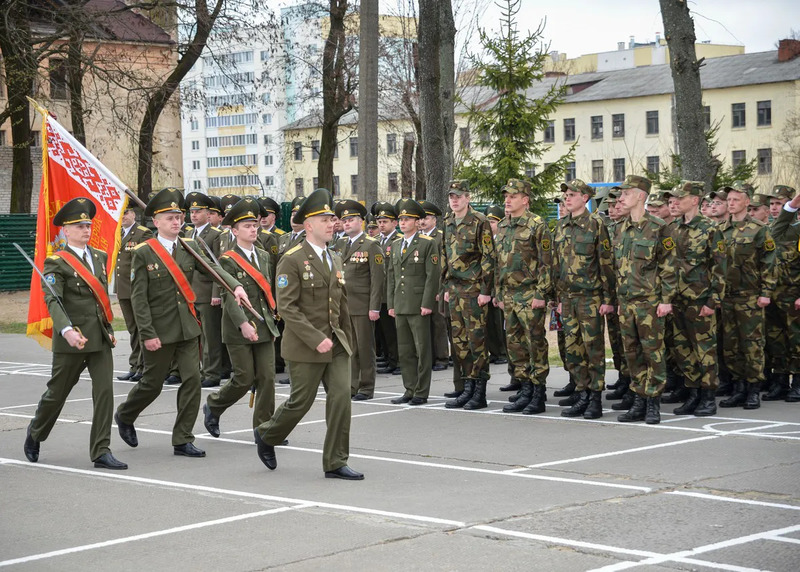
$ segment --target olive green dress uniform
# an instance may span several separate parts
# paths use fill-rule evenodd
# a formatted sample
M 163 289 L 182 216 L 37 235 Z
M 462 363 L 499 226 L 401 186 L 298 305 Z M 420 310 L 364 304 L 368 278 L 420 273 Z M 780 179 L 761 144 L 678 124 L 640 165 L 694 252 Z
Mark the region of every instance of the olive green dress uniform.
M 144 226 L 134 224 L 127 234 L 122 237 L 115 270 L 115 287 L 118 300 L 129 335 L 131 351 L 128 360 L 130 372 L 141 373 L 144 365 L 142 353 L 142 348 L 131 302 L 131 284 L 130 277 L 131 273 L 132 251 L 137 245 L 153 237 L 152 231 Z
M 133 425 L 140 413 L 160 395 L 171 362 L 175 358 L 182 381 L 177 393 L 177 414 L 172 435 L 173 447 L 194 441 L 193 429 L 200 405 L 199 337 L 202 331 L 169 272 L 149 245 L 145 243 L 133 250 L 132 279 L 132 303 L 142 341 L 159 338 L 162 347 L 155 351 L 144 350 L 144 376 L 131 390 L 126 399 L 117 409 L 117 420 L 127 425 Z M 208 273 L 176 239 L 173 257 L 191 285 L 195 273 Z M 147 207 L 157 212 L 164 203 L 169 207 L 171 199 L 176 209 L 181 207 L 184 198 L 177 193 L 165 195 L 166 189 L 157 194 Z M 195 241 L 186 239 L 188 247 L 200 254 L 232 289 L 241 284 L 221 268 L 209 260 Z
M 383 292 L 381 302 L 381 309 L 378 324 L 383 341 L 383 345 L 388 363 L 385 369 L 392 370 L 398 367 L 398 343 L 395 319 L 388 315 L 387 297 L 386 292 Z M 387 236 L 379 235 L 376 238 L 378 239 L 384 255 L 384 260 L 389 260 L 392 253 L 393 244 L 401 235 L 396 229 Z M 373 214 L 378 218 L 388 218 L 397 219 L 393 206 L 387 203 L 376 203 L 373 208 Z
M 278 264 L 276 286 L 278 311 L 285 323 L 282 346 L 283 356 L 289 364 L 292 378 L 291 393 L 287 401 L 280 405 L 271 419 L 255 428 L 259 438 L 267 445 L 280 445 L 313 405 L 321 379 L 326 392 L 326 422 L 327 428 L 322 457 L 324 472 L 333 471 L 346 465 L 349 455 L 349 436 L 351 412 L 350 383 L 350 359 L 352 343 L 343 269 L 341 258 L 335 253 L 329 253 L 331 268 L 325 263 L 306 240 L 283 254 Z M 332 201 L 329 193 L 325 196 L 319 190 L 308 197 L 296 216 L 302 215 L 307 208 L 329 206 L 322 211 L 332 215 L 329 205 Z M 333 349 L 321 355 L 315 349 L 327 338 L 334 342 Z
M 376 375 L 375 336 L 374 324 L 369 318 L 369 311 L 380 311 L 381 301 L 386 285 L 386 274 L 383 253 L 378 241 L 363 232 L 353 241 L 346 235 L 337 241 L 335 250 L 342 258 L 349 315 L 354 341 L 351 359 L 351 395 L 360 394 L 369 398 L 373 398 Z M 337 207 L 337 217 L 342 218 L 347 217 L 350 210 Z
M 442 289 L 440 289 L 439 298 L 435 303 L 431 317 L 431 335 L 434 365 L 447 367 L 450 359 L 449 337 L 446 316 L 447 312 Z M 441 229 L 435 227 L 428 232 L 424 233 L 435 241 L 440 263 L 443 267 L 444 262 L 443 253 L 443 233 Z M 425 211 L 426 215 L 441 217 L 442 213 L 438 206 L 428 201 L 418 201 Z
M 433 309 L 440 284 L 439 280 L 441 269 L 438 251 L 434 239 L 417 231 L 410 241 L 405 237 L 396 241 L 388 261 L 387 276 L 387 308 L 394 311 L 397 335 L 398 355 L 405 390 L 403 399 L 427 400 L 430 389 L 432 365 L 430 314 L 424 316 L 419 313 L 421 308 Z M 398 202 L 398 215 L 419 218 L 425 214 L 422 208 L 410 198 Z

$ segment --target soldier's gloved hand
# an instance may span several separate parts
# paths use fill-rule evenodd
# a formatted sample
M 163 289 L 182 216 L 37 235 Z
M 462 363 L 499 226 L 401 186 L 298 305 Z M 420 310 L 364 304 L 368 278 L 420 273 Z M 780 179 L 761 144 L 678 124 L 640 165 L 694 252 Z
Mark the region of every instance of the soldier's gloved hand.
M 708 317 L 714 314 L 714 310 L 707 306 L 708 305 L 703 305 L 700 310 L 700 316 L 703 317 Z
M 657 305 L 657 317 L 664 317 L 671 313 L 672 313 L 672 304 L 662 304 Z
M 240 325 L 240 329 L 243 336 L 250 341 L 254 342 L 258 341 L 258 336 L 257 331 L 249 321 L 247 321 Z
M 599 314 L 603 316 L 607 315 L 612 314 L 615 312 L 614 306 L 609 304 L 601 304 L 600 308 L 599 309 Z
M 217 306 L 221 305 L 221 298 L 214 298 L 212 297 L 210 301 L 210 305 L 213 306 Z
M 771 302 L 770 298 L 766 297 L 759 297 L 757 300 L 757 305 L 761 308 L 766 308 Z
M 479 294 L 478 297 L 478 302 L 479 306 L 484 306 L 490 302 L 492 297 L 489 295 L 485 295 Z
M 234 295 L 236 300 L 239 305 L 250 305 L 249 299 L 245 291 L 242 286 L 237 286 L 234 290 Z

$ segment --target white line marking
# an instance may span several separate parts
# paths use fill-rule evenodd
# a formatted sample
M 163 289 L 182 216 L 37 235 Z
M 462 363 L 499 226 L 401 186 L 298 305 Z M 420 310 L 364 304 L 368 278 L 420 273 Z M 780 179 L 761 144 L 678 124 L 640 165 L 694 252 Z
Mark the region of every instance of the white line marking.
M 794 505 L 761 501 L 746 499 L 741 499 L 733 497 L 686 491 L 668 491 L 663 494 L 693 497 L 702 499 L 736 503 L 749 505 L 800 511 L 800 506 Z
M 38 402 L 33 404 L 28 404 L 0 407 L 0 411 L 23 408 L 38 407 Z M 65 401 L 65 404 L 80 402 L 90 401 L 94 398 L 90 397 L 85 398 L 69 399 Z M 117 394 L 112 397 L 116 398 L 122 398 L 127 397 L 128 393 L 124 393 L 122 394 Z
M 719 435 L 708 436 L 695 438 L 678 441 L 640 447 L 623 450 L 597 454 L 574 458 L 529 465 L 523 468 L 511 469 L 503 472 L 510 473 L 525 471 L 530 469 L 539 468 L 602 458 L 662 448 L 719 438 Z
M 0 562 L 0 567 L 10 566 L 15 564 L 19 564 L 101 548 L 177 533 L 223 524 L 310 507 L 314 504 L 300 504 L 295 506 L 272 509 L 239 515 L 208 521 L 175 527 L 168 529 L 157 531 L 74 547 L 7 560 Z
M 405 410 L 403 409 L 390 409 L 362 414 L 351 415 L 351 418 L 365 417 L 390 413 L 396 413 Z M 252 433 L 253 429 L 245 429 L 221 432 L 223 434 L 230 435 L 244 433 Z M 326 419 L 322 419 L 300 422 L 297 426 L 325 423 Z M 201 435 L 208 435 L 206 432 Z
M 800 544 L 800 539 L 793 538 L 781 536 L 768 536 L 770 537 L 765 537 L 769 540 L 778 541 L 788 543 L 796 544 Z

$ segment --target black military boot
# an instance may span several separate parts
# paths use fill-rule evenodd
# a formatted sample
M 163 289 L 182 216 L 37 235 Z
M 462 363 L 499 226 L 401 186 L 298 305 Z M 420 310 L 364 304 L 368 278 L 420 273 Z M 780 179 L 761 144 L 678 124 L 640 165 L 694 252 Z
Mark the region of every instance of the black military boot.
M 602 391 L 591 391 L 588 405 L 583 415 L 585 419 L 596 419 L 602 417 Z
M 673 410 L 674 415 L 691 415 L 697 407 L 700 402 L 700 393 L 698 388 L 687 388 L 688 395 L 686 400 L 683 405 Z
M 532 399 L 534 391 L 534 384 L 529 380 L 522 380 L 522 387 L 518 396 L 514 402 L 508 404 L 503 407 L 503 412 L 520 412 L 528 406 Z
M 724 408 L 737 407 L 743 406 L 747 399 L 747 390 L 746 392 L 745 382 L 737 380 L 734 383 L 734 389 L 732 395 L 727 399 L 720 401 L 719 406 Z
M 617 381 L 613 383 L 608 384 L 604 387 L 608 390 L 613 390 L 617 388 L 621 380 L 622 375 L 619 375 Z
M 606 394 L 606 400 L 612 401 L 615 400 L 623 399 L 628 392 L 630 385 L 632 379 L 628 376 L 620 376 L 618 381 L 614 390 Z
M 526 415 L 542 413 L 546 409 L 544 401 L 545 393 L 545 385 L 533 385 L 533 394 L 530 402 L 521 412 Z
M 760 408 L 760 383 L 758 382 L 745 384 L 747 385 L 746 392 L 746 400 L 743 406 L 743 408 L 747 410 L 751 410 Z
M 716 391 L 716 396 L 727 396 L 732 395 L 734 387 L 730 373 L 726 371 L 720 371 L 719 376 L 719 385 Z
M 785 398 L 785 402 L 800 402 L 800 374 L 793 374 L 792 380 L 791 387 Z
M 611 407 L 612 410 L 619 411 L 630 410 L 633 405 L 636 395 L 633 391 L 629 389 L 623 397 L 621 402 L 613 404 Z
M 520 389 L 514 394 L 509 396 L 507 400 L 511 403 L 514 403 L 520 396 L 524 387 L 524 383 L 522 383 Z
M 682 384 L 681 376 L 677 373 L 672 368 L 668 366 L 666 374 L 665 386 L 663 390 L 663 394 L 669 393 L 673 391 Z
M 715 389 L 704 389 L 706 388 L 700 390 L 700 401 L 692 414 L 696 416 L 714 416 L 717 412 L 717 407 L 715 397 Z
M 659 424 L 661 419 L 660 414 L 660 409 L 661 397 L 660 396 L 656 397 L 651 397 L 647 399 L 645 419 L 645 424 Z
M 501 387 L 498 389 L 502 392 L 515 391 L 515 392 L 520 390 L 522 385 L 520 381 L 515 378 L 511 378 L 510 384 Z
M 469 378 L 464 378 L 464 391 L 457 397 L 445 403 L 445 408 L 462 408 L 470 401 L 475 390 L 476 380 Z
M 618 422 L 633 422 L 645 420 L 647 405 L 647 399 L 636 394 L 632 405 L 629 411 L 618 416 Z
M 558 405 L 564 407 L 572 406 L 579 401 L 582 392 L 573 392 L 570 396 L 563 399 L 559 400 Z M 553 394 L 558 393 L 557 391 Z
M 784 400 L 790 389 L 790 381 L 788 373 L 772 373 L 772 380 L 773 382 L 768 392 L 763 395 L 761 399 L 764 401 L 773 401 Z
M 568 409 L 561 411 L 561 416 L 566 417 L 578 417 L 583 415 L 589 404 L 590 393 L 588 390 L 580 391 L 578 400 Z
M 667 390 L 665 386 L 663 401 L 665 403 L 682 403 L 687 399 L 689 392 L 685 384 L 685 378 L 680 375 L 673 375 L 674 378 L 672 390 L 667 394 Z
M 575 393 L 576 385 L 573 381 L 571 373 L 570 378 L 568 383 L 564 387 L 560 389 L 555 391 L 553 395 L 556 397 L 565 397 L 573 395 Z
M 486 394 L 487 380 L 478 379 L 475 383 L 475 388 L 471 398 L 462 408 L 466 410 L 475 410 L 485 408 L 487 407 Z

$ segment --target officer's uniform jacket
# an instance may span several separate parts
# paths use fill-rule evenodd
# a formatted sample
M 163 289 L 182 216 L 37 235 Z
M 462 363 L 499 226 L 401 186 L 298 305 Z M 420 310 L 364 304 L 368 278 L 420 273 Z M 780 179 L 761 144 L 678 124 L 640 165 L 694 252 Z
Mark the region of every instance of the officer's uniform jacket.
M 367 315 L 370 310 L 379 312 L 385 289 L 385 264 L 384 255 L 379 243 L 376 239 L 369 237 L 366 233 L 362 233 L 351 246 L 349 236 L 340 237 L 334 248 L 342 258 L 349 313 L 354 316 L 361 315 Z
M 439 277 L 440 269 L 439 254 L 434 240 L 427 235 L 417 232 L 403 254 L 403 238 L 394 241 L 387 271 L 387 307 L 394 310 L 397 315 L 410 314 L 419 316 L 421 307 L 433 310 L 435 303 L 435 298 L 439 291 Z
M 117 261 L 115 271 L 115 288 L 118 299 L 130 299 L 131 295 L 130 275 L 131 273 L 132 251 L 139 244 L 153 237 L 153 233 L 149 228 L 139 225 L 134 225 L 125 237 L 122 238 L 120 249 L 117 256 Z
M 218 292 L 215 291 L 213 279 L 209 276 L 199 272 L 194 274 L 192 281 L 192 287 L 197 297 L 197 303 L 210 303 L 212 296 L 219 297 Z M 220 239 L 222 231 L 209 223 L 205 225 L 199 236 L 206 243 L 213 253 L 215 257 L 219 258 L 220 252 Z M 195 238 L 195 229 L 192 225 L 185 227 L 183 234 L 184 238 Z M 196 245 L 205 255 L 205 249 L 198 243 Z

